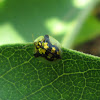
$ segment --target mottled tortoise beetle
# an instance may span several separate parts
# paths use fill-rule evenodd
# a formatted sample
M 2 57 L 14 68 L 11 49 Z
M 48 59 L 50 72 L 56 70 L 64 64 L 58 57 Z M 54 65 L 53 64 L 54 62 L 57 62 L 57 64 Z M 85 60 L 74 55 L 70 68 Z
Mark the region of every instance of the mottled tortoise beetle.
M 57 40 L 52 37 L 48 35 L 44 35 L 46 36 L 41 36 L 37 38 L 34 42 L 35 48 L 35 52 L 34 56 L 37 57 L 43 57 L 49 61 L 54 61 L 58 59 L 61 59 L 61 53 L 62 53 L 60 44 Z

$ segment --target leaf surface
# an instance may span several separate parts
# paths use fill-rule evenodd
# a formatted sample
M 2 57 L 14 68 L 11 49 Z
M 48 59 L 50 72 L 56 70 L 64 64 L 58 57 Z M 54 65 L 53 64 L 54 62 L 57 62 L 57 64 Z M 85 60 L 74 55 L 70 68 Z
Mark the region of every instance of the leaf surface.
M 56 63 L 55 61 L 55 64 L 51 62 L 50 64 L 42 62 L 33 56 L 34 52 L 34 47 L 32 44 L 28 45 L 19 44 L 17 45 L 5 45 L 0 47 L 0 100 L 100 100 L 100 58 L 98 57 L 93 56 L 85 54 L 75 51 L 62 48 L 63 52 L 62 57 L 62 59 Z

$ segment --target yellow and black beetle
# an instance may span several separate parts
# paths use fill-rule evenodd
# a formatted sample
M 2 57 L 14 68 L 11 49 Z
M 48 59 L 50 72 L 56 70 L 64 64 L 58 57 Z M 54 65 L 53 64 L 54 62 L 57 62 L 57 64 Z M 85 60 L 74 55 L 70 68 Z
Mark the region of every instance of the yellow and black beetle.
M 61 52 L 62 54 L 60 44 L 57 40 L 52 37 L 48 35 L 44 35 L 46 36 L 41 36 L 37 38 L 34 42 L 35 48 L 35 52 L 34 56 L 36 57 L 40 57 L 38 56 L 43 57 L 46 59 L 50 61 L 55 61 L 53 60 L 61 59 Z

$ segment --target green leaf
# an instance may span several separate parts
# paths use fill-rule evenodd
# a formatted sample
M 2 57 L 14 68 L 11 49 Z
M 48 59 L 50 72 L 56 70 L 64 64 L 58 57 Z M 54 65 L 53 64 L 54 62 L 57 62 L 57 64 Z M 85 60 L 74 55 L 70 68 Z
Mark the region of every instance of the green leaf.
M 34 52 L 34 48 L 33 44 L 27 45 L 20 44 L 18 45 L 5 45 L 0 47 L 0 100 L 100 100 L 100 58 L 98 57 L 93 56 L 81 53 L 73 50 L 69 50 L 62 48 L 63 52 L 62 56 L 62 60 L 58 61 L 58 63 L 52 64 L 52 61 L 50 64 L 39 61 L 38 58 L 33 57 Z

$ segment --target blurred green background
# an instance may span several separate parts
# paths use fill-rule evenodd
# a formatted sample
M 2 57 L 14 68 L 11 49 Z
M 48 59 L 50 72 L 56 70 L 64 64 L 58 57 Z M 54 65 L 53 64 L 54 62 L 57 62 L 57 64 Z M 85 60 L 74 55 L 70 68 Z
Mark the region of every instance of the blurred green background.
M 47 34 L 52 36 L 58 40 L 61 44 L 63 47 L 78 50 L 87 53 L 93 54 L 99 56 L 100 52 L 100 37 L 99 39 L 100 33 L 100 1 L 98 0 L 27 0 L 0 0 L 0 45 L 6 44 L 19 43 L 23 43 L 32 42 L 39 36 Z

